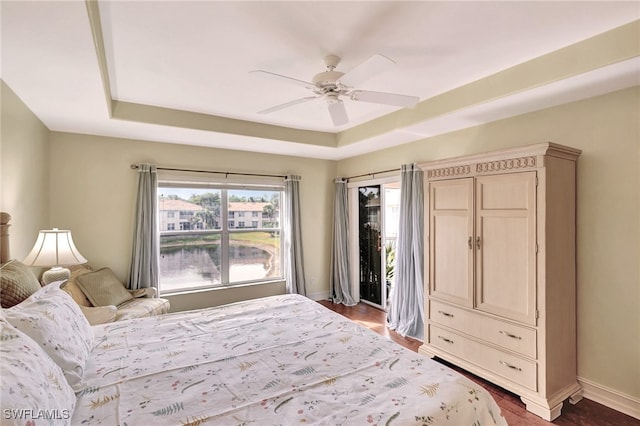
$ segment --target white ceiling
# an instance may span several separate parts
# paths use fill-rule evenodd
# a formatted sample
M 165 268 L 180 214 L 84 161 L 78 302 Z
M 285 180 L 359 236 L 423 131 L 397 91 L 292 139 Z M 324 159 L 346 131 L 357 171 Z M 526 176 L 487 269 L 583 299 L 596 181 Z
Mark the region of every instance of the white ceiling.
M 418 96 L 424 103 L 438 95 L 639 19 L 640 2 L 589 1 L 469 2 L 445 1 L 317 1 L 313 2 L 179 1 L 98 1 L 100 19 L 90 20 L 85 1 L 1 1 L 1 77 L 50 130 L 323 158 L 344 158 L 429 136 L 639 84 L 640 63 L 637 57 L 487 102 L 469 105 L 454 112 L 376 132 L 372 123 L 399 108 L 345 100 L 349 124 L 334 128 L 323 101 L 308 102 L 265 115 L 257 111 L 311 94 L 306 89 L 262 78 L 248 71 L 261 69 L 307 81 L 325 68 L 321 58 L 331 53 L 343 58 L 337 69 L 346 72 L 376 53 L 394 59 L 396 66 L 365 81 L 359 88 Z M 110 99 L 125 106 L 149 106 L 185 111 L 179 123 L 163 121 L 152 107 L 152 118 L 113 111 Z M 337 135 L 355 128 L 364 129 L 366 136 L 347 144 L 336 143 Z M 103 31 L 95 45 L 92 31 Z M 298 134 L 280 127 L 302 130 Z M 101 54 L 106 63 L 100 67 Z

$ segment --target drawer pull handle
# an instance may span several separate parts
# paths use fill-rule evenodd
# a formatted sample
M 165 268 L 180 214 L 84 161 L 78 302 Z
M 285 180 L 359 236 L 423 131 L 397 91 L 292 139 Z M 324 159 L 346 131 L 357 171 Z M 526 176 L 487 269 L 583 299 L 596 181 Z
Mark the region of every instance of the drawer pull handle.
M 522 339 L 520 336 L 504 331 L 500 330 L 499 333 L 508 337 L 519 340 L 523 340 Z
M 472 236 L 469 236 L 468 241 L 468 246 L 470 250 L 473 249 L 473 240 Z
M 503 361 L 499 361 L 500 363 L 501 364 L 511 369 L 518 371 L 522 371 L 522 369 L 521 368 L 508 363 Z
M 452 344 L 455 343 L 451 340 L 442 336 L 438 336 L 438 338 L 446 342 L 447 343 Z
M 444 316 L 452 318 L 454 317 L 454 315 L 450 313 L 443 311 L 439 310 L 438 313 L 442 314 Z

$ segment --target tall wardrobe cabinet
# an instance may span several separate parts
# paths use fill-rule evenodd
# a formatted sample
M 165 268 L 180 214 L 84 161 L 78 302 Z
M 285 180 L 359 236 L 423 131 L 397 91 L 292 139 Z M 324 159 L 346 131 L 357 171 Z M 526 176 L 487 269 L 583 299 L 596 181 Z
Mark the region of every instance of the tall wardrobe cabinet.
M 567 399 L 574 403 L 581 399 L 581 389 L 576 379 L 576 162 L 581 150 L 550 143 L 534 145 L 432 162 L 420 165 L 425 172 L 425 221 L 426 227 L 425 262 L 427 282 L 425 286 L 425 343 L 420 348 L 421 353 L 442 358 L 519 395 L 530 411 L 547 420 L 552 420 L 560 415 L 563 403 Z

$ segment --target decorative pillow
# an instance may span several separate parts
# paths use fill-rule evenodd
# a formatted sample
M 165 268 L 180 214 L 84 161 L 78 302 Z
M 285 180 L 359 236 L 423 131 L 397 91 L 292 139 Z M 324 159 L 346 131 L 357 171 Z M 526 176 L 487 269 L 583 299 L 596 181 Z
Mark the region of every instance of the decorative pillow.
M 126 289 L 122 283 L 118 279 L 110 268 L 103 268 L 94 272 L 81 275 L 77 277 L 77 281 L 78 285 L 89 299 L 93 306 L 98 306 L 119 305 L 124 302 L 132 299 L 133 297 Z
M 66 283 L 61 286 L 62 289 L 71 295 L 78 305 L 86 307 L 92 307 L 91 303 L 80 287 L 78 286 L 77 281 L 78 276 L 88 273 L 92 272 L 94 270 L 88 265 L 77 265 L 69 268 L 71 272 L 70 278 L 68 279 Z
M 51 358 L 62 370 L 69 384 L 74 388 L 80 385 L 86 362 L 94 342 L 94 334 L 86 318 L 78 306 L 68 294 L 60 289 L 60 282 L 55 282 L 44 287 L 21 303 L 2 312 L 6 321 L 27 335 L 43 348 Z
M 0 363 L 2 370 L 0 406 L 2 410 L 2 425 L 50 424 L 49 418 L 57 419 L 55 424 L 69 425 L 76 402 L 76 397 L 72 389 L 65 379 L 61 370 L 37 343 L 5 321 L 0 318 L 0 339 L 2 346 L 0 353 Z
M 0 300 L 2 308 L 9 308 L 23 301 L 41 288 L 40 284 L 29 268 L 22 263 L 16 260 L 11 260 L 0 267 Z

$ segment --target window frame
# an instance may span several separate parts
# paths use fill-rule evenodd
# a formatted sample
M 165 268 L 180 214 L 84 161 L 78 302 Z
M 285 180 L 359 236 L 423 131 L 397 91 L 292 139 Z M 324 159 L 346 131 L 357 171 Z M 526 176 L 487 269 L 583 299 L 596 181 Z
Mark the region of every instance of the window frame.
M 275 180 L 270 178 L 260 179 L 253 178 L 251 183 L 243 179 L 239 182 L 228 179 L 220 179 L 215 177 L 184 180 L 184 178 L 166 177 L 159 176 L 158 183 L 158 200 L 160 196 L 161 188 L 175 188 L 220 191 L 220 221 L 219 228 L 203 230 L 195 229 L 184 231 L 159 231 L 159 237 L 169 234 L 174 235 L 203 233 L 220 235 L 220 269 L 221 275 L 219 284 L 187 286 L 176 289 L 162 290 L 162 275 L 159 275 L 159 294 L 168 295 L 215 289 L 226 289 L 254 284 L 265 284 L 284 280 L 284 239 L 283 216 L 283 205 L 285 193 L 285 187 L 282 179 Z M 234 234 L 257 232 L 263 231 L 272 232 L 276 230 L 279 234 L 279 245 L 278 249 L 280 268 L 279 275 L 275 277 L 262 278 L 230 282 L 230 274 L 231 262 L 229 250 L 230 236 Z M 238 220 L 229 216 L 229 191 L 239 191 L 237 190 L 279 192 L 280 204 L 277 221 L 279 228 L 252 227 L 236 228 Z M 158 202 L 157 214 L 160 213 Z M 160 243 L 158 247 L 160 257 Z

